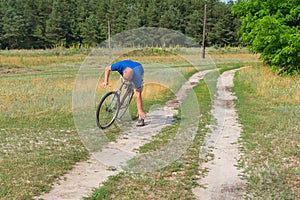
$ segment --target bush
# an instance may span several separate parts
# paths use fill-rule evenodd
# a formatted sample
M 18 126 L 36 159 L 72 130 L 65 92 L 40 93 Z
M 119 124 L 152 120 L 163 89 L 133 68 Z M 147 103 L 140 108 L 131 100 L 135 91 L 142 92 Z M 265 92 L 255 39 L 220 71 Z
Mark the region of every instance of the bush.
M 247 43 L 251 50 L 256 53 L 261 53 L 261 59 L 270 65 L 273 69 L 277 70 L 281 73 L 291 74 L 296 73 L 300 73 L 300 39 L 299 28 L 300 20 L 299 16 L 300 8 L 296 0 L 292 0 L 287 3 L 284 1 L 275 0 L 269 1 L 251 0 L 249 1 L 241 1 L 234 6 L 233 7 L 233 13 L 240 17 L 242 24 L 242 26 L 239 32 L 242 41 Z

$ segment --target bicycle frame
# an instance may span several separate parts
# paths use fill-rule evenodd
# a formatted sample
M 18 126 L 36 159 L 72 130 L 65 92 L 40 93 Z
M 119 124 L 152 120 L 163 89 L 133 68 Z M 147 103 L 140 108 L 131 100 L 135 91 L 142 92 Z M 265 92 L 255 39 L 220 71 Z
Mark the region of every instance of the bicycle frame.
M 116 92 L 118 93 L 120 102 L 119 107 L 119 112 L 117 116 L 118 119 L 122 119 L 121 118 L 125 113 L 131 101 L 132 97 L 134 93 L 134 86 L 132 82 L 124 80 L 123 76 L 122 78 L 121 76 L 121 85 L 117 91 Z M 125 89 L 125 91 L 122 95 L 122 90 L 123 92 Z M 128 100 L 128 102 L 125 101 Z M 127 99 L 128 98 L 130 99 Z

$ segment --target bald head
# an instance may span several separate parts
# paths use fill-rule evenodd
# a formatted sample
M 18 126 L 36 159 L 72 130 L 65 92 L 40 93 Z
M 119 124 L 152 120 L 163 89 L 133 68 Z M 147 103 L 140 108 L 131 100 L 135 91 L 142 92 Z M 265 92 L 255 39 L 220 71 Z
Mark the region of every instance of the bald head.
M 126 80 L 131 80 L 133 77 L 134 72 L 133 71 L 131 68 L 125 68 L 125 70 L 123 72 L 123 78 Z

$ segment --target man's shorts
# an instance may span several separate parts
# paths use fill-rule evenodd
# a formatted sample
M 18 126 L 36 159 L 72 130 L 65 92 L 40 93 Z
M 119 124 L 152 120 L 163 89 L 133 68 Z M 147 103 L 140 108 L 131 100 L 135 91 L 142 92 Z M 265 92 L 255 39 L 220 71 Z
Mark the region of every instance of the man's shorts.
M 133 67 L 134 76 L 133 74 L 132 82 L 134 83 L 135 87 L 135 89 L 139 89 L 143 87 L 143 80 L 144 70 L 142 66 L 138 66 L 134 68 Z

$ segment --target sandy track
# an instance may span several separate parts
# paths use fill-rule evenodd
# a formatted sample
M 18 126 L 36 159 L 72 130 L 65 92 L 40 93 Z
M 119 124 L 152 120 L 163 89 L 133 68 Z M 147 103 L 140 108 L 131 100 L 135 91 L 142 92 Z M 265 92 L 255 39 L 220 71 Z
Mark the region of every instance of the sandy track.
M 224 200 L 233 199 L 231 200 L 243 199 L 245 182 L 239 178 L 239 174 L 241 173 L 236 167 L 239 156 L 237 141 L 240 135 L 242 129 L 237 120 L 237 114 L 233 100 L 236 98 L 230 90 L 233 86 L 233 78 L 236 70 L 232 70 L 223 73 L 219 78 L 217 84 L 217 96 L 213 103 L 212 115 L 216 120 L 216 125 L 210 125 L 211 133 L 206 136 L 205 145 L 200 152 L 200 158 L 209 157 L 209 154 L 213 154 L 210 161 L 201 166 L 203 169 L 207 168 L 209 172 L 204 178 L 199 181 L 200 187 L 195 188 L 193 192 L 196 195 L 197 199 L 210 200 Z
M 184 84 L 176 94 L 176 99 L 169 101 L 166 106 L 154 109 L 147 114 L 147 126 L 137 128 L 136 126 L 132 126 L 132 128 L 122 133 L 124 137 L 117 140 L 117 142 L 111 142 L 100 152 L 95 153 L 88 161 L 77 163 L 71 171 L 61 178 L 49 193 L 36 197 L 36 199 L 55 200 L 73 200 L 80 199 L 91 194 L 92 190 L 99 187 L 109 176 L 119 174 L 122 170 L 121 166 L 128 160 L 132 158 L 137 154 L 133 149 L 137 148 L 150 141 L 152 137 L 160 131 L 164 127 L 172 123 L 173 115 L 177 112 L 174 107 L 178 107 L 185 100 L 187 91 L 191 89 L 203 76 L 212 70 L 205 70 L 207 71 L 202 71 L 195 74 Z M 108 169 L 110 169 L 117 169 L 114 171 Z

